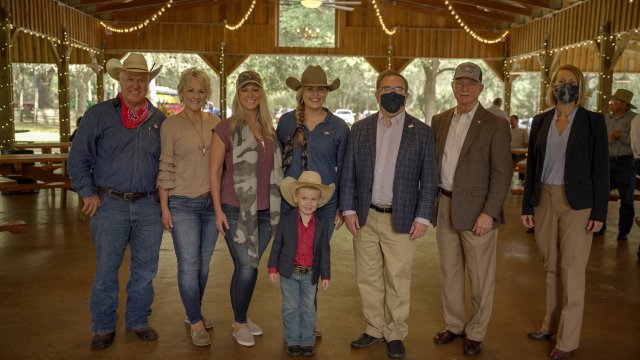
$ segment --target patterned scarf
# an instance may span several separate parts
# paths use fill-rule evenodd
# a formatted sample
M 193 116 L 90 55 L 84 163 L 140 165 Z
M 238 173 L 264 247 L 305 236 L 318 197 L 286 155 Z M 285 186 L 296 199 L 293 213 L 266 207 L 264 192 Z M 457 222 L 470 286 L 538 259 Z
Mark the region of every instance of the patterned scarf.
M 128 108 L 122 97 L 121 92 L 118 95 L 122 108 L 122 120 L 125 127 L 131 129 L 136 128 L 142 124 L 147 118 L 149 114 L 149 102 L 145 99 L 141 108 L 135 112 Z
M 283 171 L 286 171 L 291 166 L 295 139 L 296 133 L 301 132 L 302 142 L 300 145 L 301 151 L 301 159 L 302 171 L 308 170 L 307 163 L 307 144 L 306 137 L 304 133 L 304 106 L 299 107 L 295 110 L 296 120 L 297 126 L 293 133 L 289 135 L 284 146 L 284 153 L 282 162 Z
M 234 242 L 241 244 L 248 248 L 249 264 L 258 269 L 259 257 L 257 203 L 257 162 L 258 158 L 257 143 L 248 126 L 242 126 L 242 128 L 236 128 L 234 137 L 232 141 L 233 147 L 233 173 L 234 187 L 240 202 L 240 207 L 237 230 L 234 236 Z M 281 200 L 280 189 L 280 184 L 283 179 L 282 162 L 282 156 L 278 142 L 274 140 L 274 165 L 271 172 L 269 190 L 270 218 L 270 239 L 274 238 L 280 215 L 280 204 Z

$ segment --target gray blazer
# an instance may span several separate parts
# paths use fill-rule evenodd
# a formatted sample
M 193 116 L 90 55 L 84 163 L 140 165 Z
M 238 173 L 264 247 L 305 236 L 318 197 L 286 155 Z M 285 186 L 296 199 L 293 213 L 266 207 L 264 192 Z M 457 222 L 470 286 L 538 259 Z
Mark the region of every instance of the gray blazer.
M 432 130 L 428 125 L 406 113 L 401 141 L 395 169 L 387 169 L 394 172 L 392 211 L 392 219 L 395 231 L 408 234 L 415 218 L 419 217 L 433 221 L 434 214 L 433 210 L 437 193 L 437 186 L 435 156 L 435 145 Z M 342 211 L 349 210 L 355 210 L 358 216 L 360 227 L 365 225 L 371 203 L 376 153 L 376 141 L 378 112 L 368 117 L 355 123 L 352 127 L 343 164 L 340 191 L 340 202 L 339 207 Z
M 469 231 L 473 229 L 477 217 L 483 212 L 493 217 L 493 229 L 504 223 L 503 204 L 510 186 L 512 174 L 512 165 L 510 145 L 510 127 L 507 121 L 489 112 L 479 104 L 470 126 L 462 147 L 455 172 L 452 194 L 452 220 L 453 228 L 459 231 Z M 436 139 L 438 174 L 440 174 L 445 146 L 452 118 L 454 113 L 454 108 L 433 116 L 432 123 Z

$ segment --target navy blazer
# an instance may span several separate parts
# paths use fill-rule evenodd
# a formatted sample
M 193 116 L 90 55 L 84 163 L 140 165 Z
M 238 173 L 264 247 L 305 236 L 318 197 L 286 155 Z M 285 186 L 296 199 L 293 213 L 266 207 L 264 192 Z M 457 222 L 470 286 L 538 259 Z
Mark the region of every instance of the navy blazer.
M 566 152 L 564 171 L 564 184 L 567 201 L 572 209 L 577 210 L 591 208 L 590 220 L 605 222 L 607 214 L 609 191 L 609 172 L 607 132 L 605 120 L 602 114 L 589 111 L 580 106 L 577 110 L 571 126 Z M 530 134 L 524 192 L 522 206 L 522 215 L 534 215 L 534 207 L 539 206 L 542 184 L 541 179 L 543 166 L 546 154 L 547 137 L 556 108 L 543 113 L 536 115 L 533 120 Z
M 299 211 L 296 209 L 285 216 L 281 217 L 268 261 L 268 267 L 277 269 L 281 276 L 286 278 L 290 278 L 293 272 L 295 257 L 297 252 L 298 238 L 298 221 Z M 326 223 L 316 216 L 315 221 L 313 268 L 312 283 L 316 284 L 320 276 L 324 279 L 330 279 L 330 251 L 329 238 Z
M 392 211 L 392 220 L 395 231 L 408 234 L 415 217 L 433 220 L 433 212 L 438 186 L 436 177 L 435 144 L 432 128 L 405 112 L 404 125 L 395 169 L 387 169 L 394 172 Z M 343 165 L 340 188 L 339 207 L 342 211 L 353 210 L 357 213 L 360 227 L 365 225 L 371 203 L 376 155 L 376 143 L 378 112 L 355 123 L 351 129 Z

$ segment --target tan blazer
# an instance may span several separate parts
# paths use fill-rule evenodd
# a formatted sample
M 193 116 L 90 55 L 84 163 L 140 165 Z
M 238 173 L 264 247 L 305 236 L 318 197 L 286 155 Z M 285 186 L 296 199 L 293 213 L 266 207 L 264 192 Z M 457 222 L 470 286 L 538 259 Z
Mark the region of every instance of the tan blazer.
M 493 229 L 504 223 L 503 208 L 503 203 L 510 186 L 512 174 L 512 166 L 510 144 L 510 130 L 509 123 L 486 110 L 479 104 L 463 144 L 454 177 L 452 204 L 452 223 L 455 230 L 462 231 L 471 231 L 478 216 L 483 212 L 494 218 Z M 439 182 L 446 140 L 453 115 L 454 108 L 436 115 L 432 119 L 432 126 L 436 140 L 436 160 Z M 436 215 L 438 211 L 434 211 L 434 219 L 433 223 L 437 225 Z

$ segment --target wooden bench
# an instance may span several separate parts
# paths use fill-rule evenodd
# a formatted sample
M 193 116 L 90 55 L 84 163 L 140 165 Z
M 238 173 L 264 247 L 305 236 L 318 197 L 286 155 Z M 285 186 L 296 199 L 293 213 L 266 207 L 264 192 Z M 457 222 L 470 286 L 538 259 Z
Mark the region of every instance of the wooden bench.
M 26 232 L 28 228 L 26 222 L 22 220 L 11 220 L 13 221 L 0 222 L 0 231 L 7 231 L 13 233 L 22 233 Z

